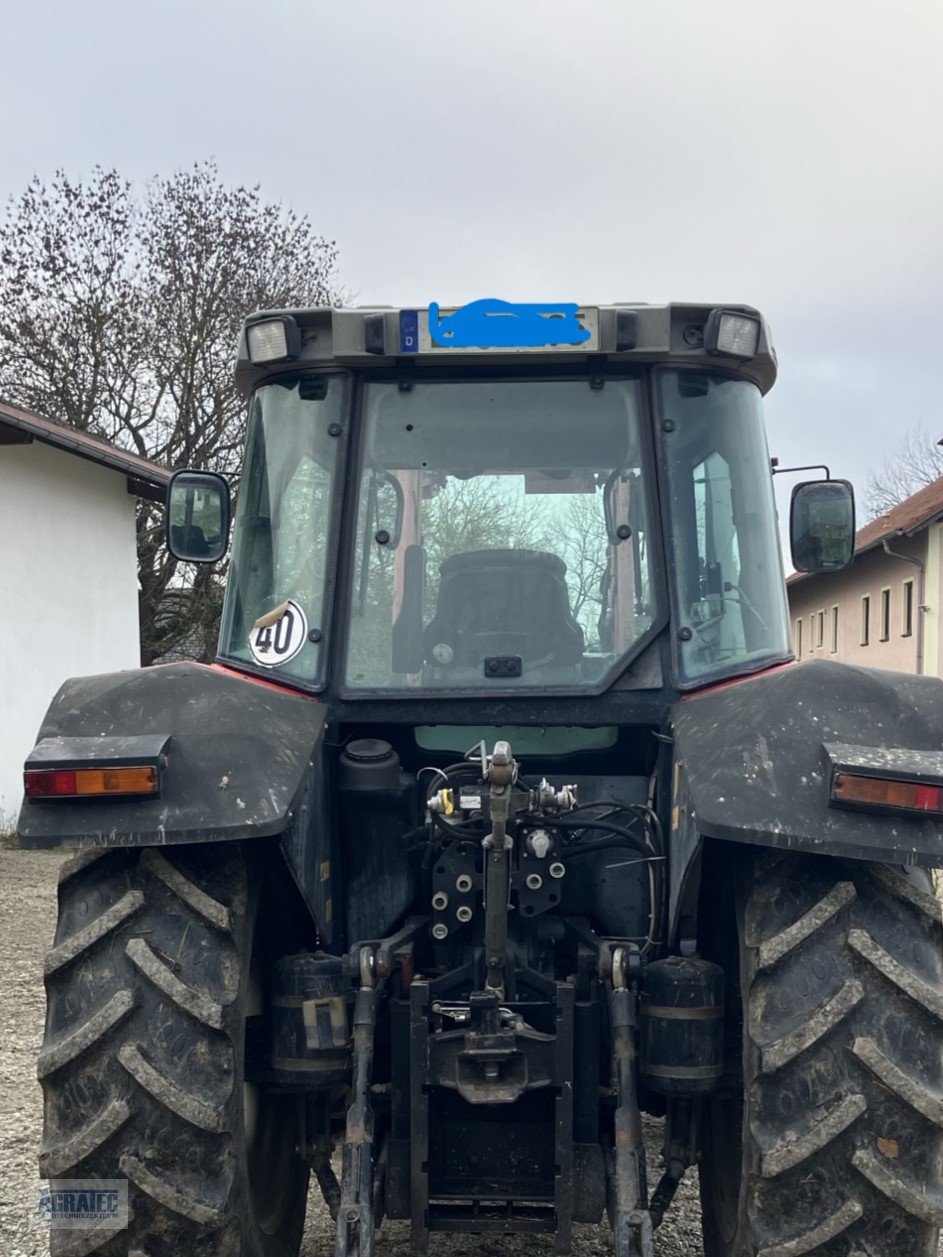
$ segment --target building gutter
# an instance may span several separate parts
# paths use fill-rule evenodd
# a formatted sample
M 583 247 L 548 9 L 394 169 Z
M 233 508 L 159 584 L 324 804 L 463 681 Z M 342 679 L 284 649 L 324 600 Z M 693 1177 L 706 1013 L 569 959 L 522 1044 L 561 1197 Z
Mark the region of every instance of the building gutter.
M 926 566 L 920 559 L 892 550 L 888 542 L 894 538 L 907 535 L 900 530 L 883 539 L 883 548 L 886 554 L 911 564 L 918 569 L 918 593 L 916 611 L 916 621 L 913 627 L 916 636 L 915 649 L 915 671 L 919 676 L 924 674 L 924 617 L 928 609 L 925 603 Z

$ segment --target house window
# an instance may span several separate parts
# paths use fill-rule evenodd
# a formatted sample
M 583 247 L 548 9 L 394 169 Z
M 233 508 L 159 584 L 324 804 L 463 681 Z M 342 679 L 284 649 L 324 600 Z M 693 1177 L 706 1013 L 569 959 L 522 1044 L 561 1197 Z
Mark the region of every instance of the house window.
M 891 592 L 889 587 L 881 590 L 881 606 L 880 639 L 883 642 L 889 640 L 890 634 L 890 614 Z
M 815 645 L 817 649 L 823 647 L 824 643 L 824 628 L 825 614 L 824 610 L 820 610 L 815 617 Z
M 914 606 L 913 597 L 914 583 L 911 579 L 903 582 L 902 617 L 902 636 L 907 637 L 913 634 L 913 618 Z
M 809 653 L 814 654 L 814 647 L 815 617 L 814 613 L 809 616 L 809 632 L 808 639 Z
M 870 605 L 871 601 L 870 596 L 863 596 L 861 600 L 861 631 L 860 644 L 863 646 L 868 646 L 870 642 Z
M 833 605 L 831 609 L 831 654 L 837 653 L 838 649 L 839 629 L 839 609 L 838 605 Z
M 801 659 L 802 653 L 803 625 L 802 619 L 798 618 L 795 623 L 795 654 L 797 659 Z

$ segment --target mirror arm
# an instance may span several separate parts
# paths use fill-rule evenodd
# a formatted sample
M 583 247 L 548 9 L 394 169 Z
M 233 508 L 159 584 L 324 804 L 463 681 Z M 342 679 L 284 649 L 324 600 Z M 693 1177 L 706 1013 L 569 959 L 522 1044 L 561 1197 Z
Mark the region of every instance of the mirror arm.
M 782 474 L 795 473 L 813 470 L 818 470 L 825 471 L 825 480 L 831 480 L 831 475 L 829 467 L 823 464 L 801 466 L 781 468 L 778 464 L 778 459 L 774 457 L 770 459 L 771 471 L 771 475 Z

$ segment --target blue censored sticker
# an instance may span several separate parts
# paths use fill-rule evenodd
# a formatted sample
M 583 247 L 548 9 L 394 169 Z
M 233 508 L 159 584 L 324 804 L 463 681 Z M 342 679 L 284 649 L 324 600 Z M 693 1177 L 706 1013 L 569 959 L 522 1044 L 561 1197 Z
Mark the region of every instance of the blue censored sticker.
M 419 348 L 419 329 L 418 310 L 401 310 L 400 315 L 400 353 L 417 353 Z
M 438 303 L 431 302 L 429 306 L 429 332 L 433 344 L 442 347 L 509 348 L 541 347 L 551 345 L 574 345 L 583 343 L 591 338 L 591 332 L 581 325 L 577 317 L 578 307 L 577 303 L 537 304 L 510 303 L 495 299 L 482 299 L 468 304 L 446 317 L 440 318 Z M 404 312 L 401 316 L 401 337 L 403 325 Z

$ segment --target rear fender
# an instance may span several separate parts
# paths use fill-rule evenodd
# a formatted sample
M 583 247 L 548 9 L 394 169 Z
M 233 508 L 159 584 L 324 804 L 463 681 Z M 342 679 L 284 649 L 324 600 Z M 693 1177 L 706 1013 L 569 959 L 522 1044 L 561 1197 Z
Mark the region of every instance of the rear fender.
M 915 751 L 943 766 L 943 683 L 939 679 L 880 671 L 826 661 L 816 661 L 780 669 L 686 697 L 671 709 L 669 723 L 674 745 L 670 839 L 670 917 L 672 938 L 692 937 L 704 839 L 906 865 L 943 866 L 943 824 L 939 818 L 843 809 L 829 805 L 835 744 L 857 752 L 862 764 L 884 760 L 887 765 L 916 763 Z
M 283 852 L 326 942 L 333 934 L 331 881 L 334 864 L 322 751 L 327 719 L 326 707 L 312 699 L 224 668 L 183 663 L 66 681 L 53 700 L 39 733 L 39 739 L 79 739 L 84 762 L 94 763 L 96 740 L 140 739 L 155 735 L 169 739 L 159 798 L 39 802 L 24 800 L 17 828 L 25 848 L 96 846 L 140 847 L 154 845 L 281 838 Z

